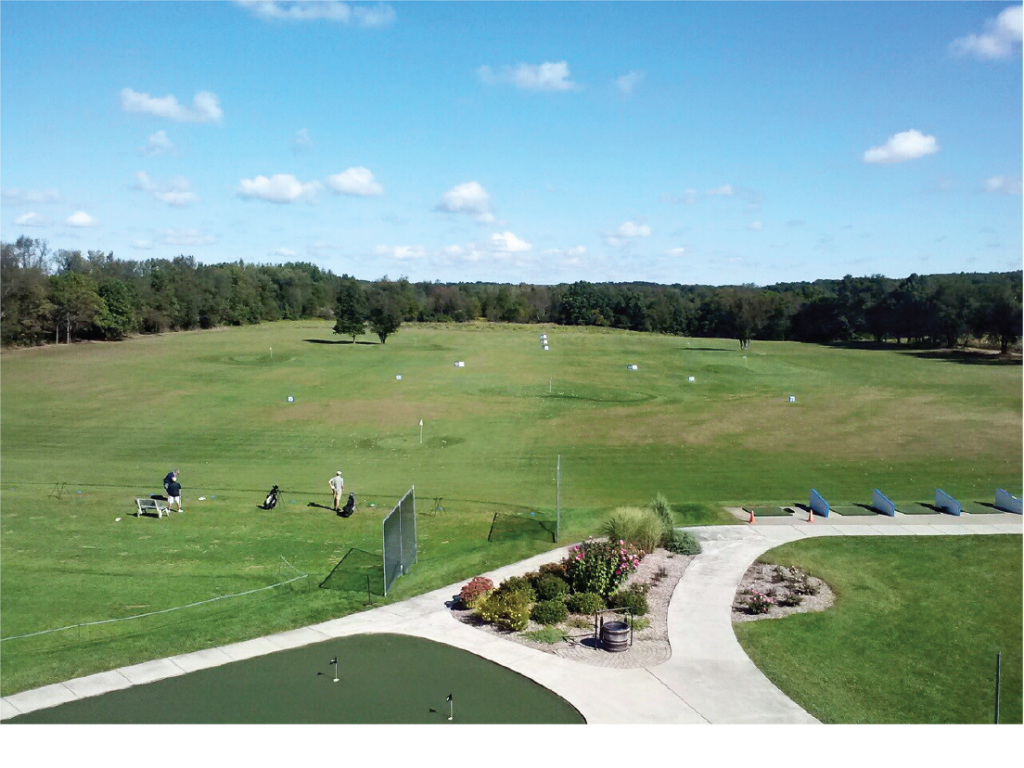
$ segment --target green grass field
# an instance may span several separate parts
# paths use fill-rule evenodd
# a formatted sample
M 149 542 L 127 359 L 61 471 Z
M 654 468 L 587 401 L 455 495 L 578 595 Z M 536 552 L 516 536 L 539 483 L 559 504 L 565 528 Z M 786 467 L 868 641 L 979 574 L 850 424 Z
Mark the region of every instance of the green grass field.
M 413 483 L 419 500 L 419 560 L 412 573 L 396 582 L 387 600 L 406 598 L 550 548 L 555 502 L 555 458 L 562 455 L 562 543 L 596 533 L 614 506 L 641 504 L 660 491 L 674 504 L 680 526 L 737 522 L 721 506 L 791 503 L 816 486 L 832 503 L 861 500 L 877 485 L 898 498 L 929 498 L 937 484 L 960 498 L 987 498 L 996 486 L 1020 490 L 1021 368 L 923 359 L 911 353 L 835 348 L 779 342 L 755 342 L 744 358 L 735 342 L 553 326 L 406 326 L 385 345 L 341 343 L 327 323 L 310 321 L 136 338 L 125 342 L 4 352 L 2 357 L 0 527 L 3 637 L 155 611 L 265 587 L 306 572 L 310 576 L 283 587 L 129 622 L 100 625 L 2 643 L 0 688 L 4 694 L 121 665 L 251 637 L 361 610 L 368 596 L 354 588 L 381 552 L 380 523 L 385 513 Z M 129 517 L 135 496 L 161 492 L 161 478 L 173 467 L 181 470 L 186 514 L 161 519 Z M 344 521 L 319 505 L 330 505 L 327 480 L 340 467 L 361 508 Z M 358 566 L 341 590 L 316 588 L 342 559 Z M 273 483 L 282 486 L 281 503 L 272 513 L 255 508 Z M 500 535 L 487 541 L 496 513 L 503 513 Z M 551 351 L 541 351 L 537 335 L 549 333 Z M 57 483 L 67 483 L 64 499 L 54 493 Z M 438 496 L 445 511 L 431 514 Z
M 737 637 L 754 662 L 784 692 L 825 723 L 989 723 L 993 721 L 996 653 L 1002 651 L 1000 723 L 1022 723 L 1022 541 L 1020 535 L 990 536 L 839 538 L 800 541 L 769 551 L 761 561 L 799 567 L 826 580 L 837 593 L 837 603 L 825 612 L 734 625 Z

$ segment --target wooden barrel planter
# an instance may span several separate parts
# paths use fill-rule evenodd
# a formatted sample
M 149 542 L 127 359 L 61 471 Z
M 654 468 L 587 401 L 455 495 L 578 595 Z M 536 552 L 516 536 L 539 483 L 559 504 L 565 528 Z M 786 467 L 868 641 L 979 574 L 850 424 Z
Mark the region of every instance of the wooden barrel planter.
M 606 651 L 614 653 L 627 651 L 631 644 L 632 636 L 631 628 L 628 623 L 624 621 L 610 621 L 603 624 L 601 628 L 601 645 Z

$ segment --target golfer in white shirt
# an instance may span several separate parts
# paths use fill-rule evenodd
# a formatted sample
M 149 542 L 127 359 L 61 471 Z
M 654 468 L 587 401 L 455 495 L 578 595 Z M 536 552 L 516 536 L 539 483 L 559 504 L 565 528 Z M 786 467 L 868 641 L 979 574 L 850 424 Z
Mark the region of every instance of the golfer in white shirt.
M 329 481 L 329 485 L 333 491 L 334 503 L 334 509 L 336 512 L 340 510 L 340 501 L 344 491 L 344 481 L 340 469 Z

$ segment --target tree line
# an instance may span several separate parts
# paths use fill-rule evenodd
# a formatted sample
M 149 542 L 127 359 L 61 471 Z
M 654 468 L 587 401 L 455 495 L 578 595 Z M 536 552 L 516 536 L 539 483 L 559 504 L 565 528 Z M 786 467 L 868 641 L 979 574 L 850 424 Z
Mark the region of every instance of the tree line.
M 743 348 L 756 338 L 830 343 L 865 339 L 948 348 L 985 339 L 1005 353 L 1021 338 L 1021 272 L 924 275 L 895 279 L 878 275 L 756 287 L 751 285 L 720 287 L 675 284 L 579 282 L 552 286 L 522 284 L 411 282 L 407 279 L 363 281 L 306 263 L 264 265 L 243 263 L 201 264 L 190 256 L 140 261 L 123 260 L 101 251 L 50 251 L 45 241 L 21 237 L 14 243 L 0 243 L 0 340 L 5 345 L 27 345 L 88 339 L 120 339 L 134 333 L 152 333 L 305 318 L 335 319 L 335 332 L 355 338 L 369 328 L 383 343 L 406 321 L 463 323 L 483 318 L 491 322 L 590 325 L 688 336 L 735 338 Z

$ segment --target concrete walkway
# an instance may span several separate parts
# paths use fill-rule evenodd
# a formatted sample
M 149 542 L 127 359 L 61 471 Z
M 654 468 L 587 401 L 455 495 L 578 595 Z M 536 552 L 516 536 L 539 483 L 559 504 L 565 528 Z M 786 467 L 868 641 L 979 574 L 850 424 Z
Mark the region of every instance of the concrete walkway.
M 405 601 L 288 632 L 131 666 L 0 698 L 0 719 L 128 687 L 338 637 L 367 633 L 394 633 L 418 636 L 464 649 L 522 674 L 566 699 L 591 723 L 810 723 L 817 722 L 771 683 L 747 657 L 732 632 L 731 607 L 738 584 L 752 561 L 764 552 L 783 543 L 811 536 L 867 535 L 1020 534 L 1023 529 L 1019 515 L 988 515 L 969 518 L 923 515 L 901 520 L 849 517 L 811 524 L 777 517 L 754 526 L 721 526 L 690 529 L 702 542 L 705 551 L 689 565 L 669 604 L 668 627 L 673 656 L 667 662 L 646 669 L 610 669 L 581 664 L 495 637 L 457 621 L 444 604 L 459 592 L 461 582 Z M 486 574 L 496 583 L 510 575 L 519 575 L 565 556 L 563 547 Z

